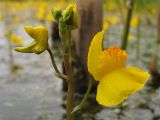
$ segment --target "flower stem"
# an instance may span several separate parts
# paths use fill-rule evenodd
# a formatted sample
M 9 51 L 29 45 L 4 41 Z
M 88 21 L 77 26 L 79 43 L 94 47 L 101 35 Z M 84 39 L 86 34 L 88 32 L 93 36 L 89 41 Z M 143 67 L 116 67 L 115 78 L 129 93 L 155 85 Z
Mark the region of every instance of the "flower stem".
M 69 56 L 69 53 L 64 53 L 64 64 L 67 76 L 68 76 L 68 84 L 67 99 L 67 110 L 66 108 L 67 112 L 67 120 L 73 120 L 72 114 L 71 113 L 73 109 L 74 99 L 74 89 L 73 76 L 71 64 L 69 58 L 70 54 Z
M 140 44 L 141 40 L 140 42 L 141 38 L 141 22 L 139 18 L 139 23 L 137 27 L 137 44 L 136 55 L 136 59 L 139 60 L 140 58 Z
M 60 71 L 59 71 L 57 66 L 55 62 L 54 56 L 50 48 L 47 49 L 47 50 L 50 56 L 52 63 L 54 70 L 55 68 L 56 76 L 58 77 L 65 80 L 68 80 L 67 76 L 63 75 L 65 74 L 60 73 Z
M 93 80 L 91 79 L 90 78 L 88 88 L 86 93 L 84 97 L 80 103 L 80 104 L 75 107 L 72 112 L 72 114 L 81 109 L 82 109 L 86 102 L 90 94 L 91 89 L 93 84 Z
M 121 47 L 124 51 L 125 49 L 126 51 L 127 45 L 128 40 L 127 40 L 130 28 L 130 23 L 133 11 L 134 4 L 135 0 L 129 0 L 128 12 L 127 15 L 126 22 L 123 34 L 122 39 L 122 43 Z

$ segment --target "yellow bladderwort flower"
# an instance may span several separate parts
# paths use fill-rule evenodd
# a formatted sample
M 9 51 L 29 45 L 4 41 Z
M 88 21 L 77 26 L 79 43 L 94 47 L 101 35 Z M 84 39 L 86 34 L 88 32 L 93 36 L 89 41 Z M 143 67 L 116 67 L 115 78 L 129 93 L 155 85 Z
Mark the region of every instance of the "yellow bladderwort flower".
M 106 21 L 104 21 L 103 24 L 103 30 L 108 30 L 109 28 L 109 23 Z
M 116 47 L 112 47 L 105 50 L 102 50 L 102 41 L 104 33 L 104 31 L 101 31 L 95 35 L 91 43 L 88 54 L 88 69 L 95 79 L 99 81 L 99 84 L 97 89 L 97 93 L 96 100 L 97 100 L 99 104 L 101 104 L 105 106 L 112 106 L 120 104 L 120 103 L 134 93 L 141 89 L 144 85 L 147 80 L 148 80 L 149 76 L 148 72 L 145 72 L 135 67 L 127 67 L 126 68 L 125 63 L 127 56 L 127 52 Z
M 40 6 L 36 15 L 37 17 L 40 21 L 44 21 L 46 17 L 46 7 L 44 6 Z
M 1 13 L 0 15 L 0 21 L 4 20 L 3 19 L 3 15 Z
M 25 29 L 28 34 L 34 39 L 33 42 L 23 47 L 17 47 L 15 50 L 19 52 L 26 53 L 34 53 L 39 54 L 45 51 L 48 47 L 48 32 L 47 28 L 46 28 L 42 26 L 33 27 L 31 26 L 26 26 Z
M 139 19 L 137 17 L 133 17 L 131 20 L 131 27 L 132 27 L 136 28 L 139 24 Z
M 134 36 L 131 34 L 128 35 L 128 40 L 131 41 L 129 40 L 133 40 Z
M 107 19 L 108 22 L 113 25 L 117 24 L 118 20 L 119 19 L 115 16 L 109 16 Z
M 14 34 L 13 33 L 10 37 L 11 42 L 21 45 L 23 44 L 23 39 L 20 37 Z

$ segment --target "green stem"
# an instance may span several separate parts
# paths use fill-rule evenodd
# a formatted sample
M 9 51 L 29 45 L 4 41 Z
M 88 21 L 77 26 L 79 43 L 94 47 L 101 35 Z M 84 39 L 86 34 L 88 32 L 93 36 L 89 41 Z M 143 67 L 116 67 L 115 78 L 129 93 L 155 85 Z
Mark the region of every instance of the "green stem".
M 91 79 L 90 79 L 87 91 L 84 97 L 80 103 L 80 104 L 75 107 L 72 112 L 72 114 L 79 110 L 83 108 L 90 94 L 91 89 L 93 84 L 93 80 Z
M 137 27 L 137 47 L 136 51 L 137 49 L 136 54 L 137 57 L 135 58 L 139 59 L 140 57 L 140 40 L 141 34 L 140 27 L 141 27 L 140 23 L 141 23 L 139 19 L 139 23 Z
M 59 24 L 60 32 L 60 37 L 62 41 L 63 45 L 64 59 L 64 65 L 65 69 L 68 79 L 68 84 L 67 99 L 66 111 L 67 115 L 67 120 L 73 120 L 73 117 L 71 113 L 73 109 L 74 103 L 74 89 L 73 72 L 71 64 L 71 31 L 68 27 L 68 29 L 60 29 L 64 27 L 62 25 L 64 24 Z
M 64 56 L 64 64 L 67 76 L 68 76 L 68 84 L 67 99 L 67 110 L 66 108 L 67 112 L 67 120 L 73 120 L 72 114 L 71 113 L 73 109 L 74 101 L 74 87 L 73 78 L 73 74 L 71 64 L 69 58 L 70 54 L 69 56 L 69 53 L 65 53 Z
M 160 8 L 159 7 L 158 12 L 157 25 L 158 23 L 157 32 L 157 44 L 160 44 Z
M 55 68 L 56 76 L 58 77 L 65 80 L 68 80 L 67 76 L 63 75 L 65 74 L 60 73 L 60 71 L 59 71 L 57 66 L 55 62 L 54 56 L 50 48 L 47 49 L 47 50 L 50 56 L 52 63 L 54 70 Z
M 129 4 L 128 11 L 127 15 L 126 22 L 123 34 L 122 39 L 122 43 L 121 48 L 124 50 L 126 50 L 127 47 L 128 37 L 129 32 L 130 28 L 130 23 L 133 11 L 134 4 L 135 0 L 129 0 Z

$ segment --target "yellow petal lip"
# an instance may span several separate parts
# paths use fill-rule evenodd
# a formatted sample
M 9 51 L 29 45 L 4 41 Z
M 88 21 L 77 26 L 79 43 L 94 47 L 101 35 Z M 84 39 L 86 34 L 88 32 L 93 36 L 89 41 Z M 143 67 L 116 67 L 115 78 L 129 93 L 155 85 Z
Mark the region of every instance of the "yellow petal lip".
M 25 26 L 24 28 L 27 33 L 32 37 L 33 37 L 34 31 L 32 26 Z
M 23 47 L 17 47 L 15 50 L 19 52 L 26 53 L 34 53 L 39 54 L 45 51 L 48 47 L 48 32 L 47 28 L 46 28 L 42 26 L 33 27 L 31 26 L 25 26 L 25 28 L 24 28 L 28 34 L 29 35 L 33 38 L 33 42 L 32 42 L 29 44 Z
M 108 107 L 117 105 L 124 101 L 126 99 L 131 95 L 143 88 L 144 85 L 147 81 L 149 77 L 149 76 L 148 72 L 146 72 L 135 67 L 126 67 L 128 68 L 123 67 L 123 68 L 118 69 L 110 73 L 103 77 L 98 86 L 97 90 L 97 94 L 96 99 L 98 102 L 100 104 Z
M 88 69 L 89 73 L 93 75 L 93 77 L 97 80 L 99 80 L 106 74 L 121 67 L 124 67 L 125 65 L 126 60 L 128 55 L 126 51 L 122 50 L 121 49 L 117 47 L 113 47 L 102 50 L 102 43 L 104 34 L 104 30 L 99 32 L 94 36 L 94 37 L 89 48 L 88 57 Z
M 95 79 L 98 80 L 99 76 L 98 78 L 97 71 L 97 61 L 99 57 L 100 53 L 101 55 L 102 49 L 102 43 L 104 32 L 105 31 L 101 31 L 97 33 L 92 40 L 89 48 L 88 57 L 88 62 L 87 64 L 89 73 L 92 74 Z
M 107 74 L 115 70 L 125 66 L 126 60 L 128 55 L 126 51 L 119 49 L 121 48 L 115 47 L 112 47 L 108 48 L 99 54 L 99 57 L 97 61 L 96 70 L 96 74 L 98 75 L 96 75 L 98 78 L 98 80 L 101 80 L 102 77 Z
M 37 38 L 40 32 L 44 32 L 41 34 L 46 33 L 48 34 L 48 32 L 47 28 L 43 27 L 45 26 L 39 26 L 33 27 L 29 25 L 30 26 L 25 26 L 24 28 L 27 33 L 33 38 L 36 40 L 37 40 Z

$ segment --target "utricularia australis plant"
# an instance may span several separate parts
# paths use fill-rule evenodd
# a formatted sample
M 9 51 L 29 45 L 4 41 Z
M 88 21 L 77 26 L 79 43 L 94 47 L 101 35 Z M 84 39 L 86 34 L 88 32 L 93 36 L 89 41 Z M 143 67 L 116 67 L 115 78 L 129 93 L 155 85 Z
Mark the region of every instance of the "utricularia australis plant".
M 103 50 L 102 47 L 102 42 L 104 34 L 104 29 L 96 34 L 91 42 L 88 53 L 88 65 L 87 63 L 89 73 L 93 76 L 93 78 L 99 82 L 97 89 L 96 99 L 99 104 L 109 107 L 110 106 L 114 106 L 119 104 L 130 96 L 141 89 L 149 78 L 148 72 L 146 72 L 136 67 L 130 67 L 126 66 L 125 62 L 128 55 L 126 51 L 114 46 Z M 54 58 L 54 56 L 50 48 L 48 41 L 48 31 L 46 27 L 40 26 L 33 27 L 31 26 L 25 26 L 25 30 L 29 36 L 33 38 L 33 42 L 23 47 L 19 47 L 15 48 L 16 51 L 24 53 L 33 53 L 40 54 L 45 51 L 48 51 L 52 62 L 52 64 L 56 74 L 55 75 L 63 80 L 67 81 L 68 85 L 66 110 L 67 120 L 74 120 L 74 113 L 83 107 L 83 106 L 86 101 L 92 86 L 92 80 L 90 80 L 87 92 L 81 103 L 74 108 L 74 83 L 73 72 L 71 62 L 71 31 L 78 28 L 79 24 L 79 19 L 77 9 L 77 4 L 70 4 L 63 12 L 61 9 L 55 8 L 52 11 L 53 19 L 58 23 L 59 27 L 59 34 L 62 44 L 63 58 L 66 74 L 61 73 L 56 64 Z

